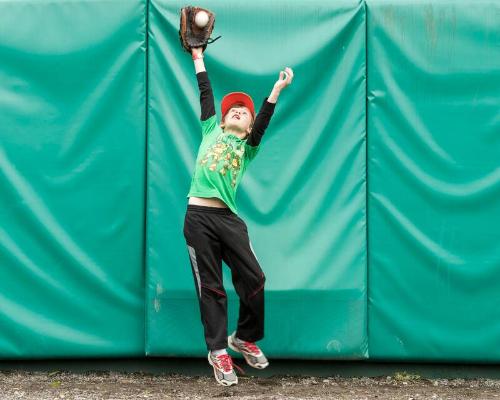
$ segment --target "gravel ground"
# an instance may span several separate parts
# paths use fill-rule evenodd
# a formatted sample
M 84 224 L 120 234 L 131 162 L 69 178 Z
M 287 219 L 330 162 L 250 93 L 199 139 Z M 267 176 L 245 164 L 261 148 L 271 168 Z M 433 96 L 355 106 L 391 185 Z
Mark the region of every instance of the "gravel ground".
M 316 377 L 280 375 L 261 377 L 251 375 L 239 376 L 239 384 L 231 387 L 224 387 L 216 384 L 213 376 L 190 376 L 175 374 L 169 375 L 138 373 L 98 372 L 76 373 L 55 371 L 50 372 L 0 371 L 0 399 L 31 399 L 35 400 L 72 399 L 78 400 L 113 399 L 148 399 L 152 400 L 167 399 L 219 399 L 223 398 L 248 400 L 253 399 L 337 399 L 345 400 L 379 399 L 402 399 L 409 400 L 432 399 L 448 399 L 452 400 L 471 399 L 500 399 L 500 380 L 484 379 L 427 379 L 404 372 L 398 372 L 393 375 L 370 378 Z

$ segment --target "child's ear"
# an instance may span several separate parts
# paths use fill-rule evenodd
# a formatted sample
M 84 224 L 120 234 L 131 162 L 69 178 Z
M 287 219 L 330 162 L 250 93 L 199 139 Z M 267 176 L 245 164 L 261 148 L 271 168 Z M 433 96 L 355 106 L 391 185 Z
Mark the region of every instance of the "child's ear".
M 247 133 L 250 134 L 251 132 L 255 121 L 252 121 L 247 129 Z

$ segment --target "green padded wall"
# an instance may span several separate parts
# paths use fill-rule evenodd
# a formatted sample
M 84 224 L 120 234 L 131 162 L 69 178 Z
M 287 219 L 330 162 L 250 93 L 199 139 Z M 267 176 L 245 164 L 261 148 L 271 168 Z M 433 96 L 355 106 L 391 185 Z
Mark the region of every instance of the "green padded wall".
M 237 203 L 266 276 L 266 336 L 261 344 L 270 357 L 356 359 L 401 360 L 499 362 L 500 229 L 500 4 L 493 0 L 420 0 L 259 1 L 237 5 L 220 0 L 197 3 L 217 13 L 214 35 L 223 37 L 208 47 L 205 62 L 214 90 L 218 117 L 223 94 L 239 90 L 251 93 L 258 109 L 285 65 L 295 69 L 294 83 L 281 94 L 257 158 L 251 164 L 238 191 Z M 203 356 L 206 352 L 195 289 L 182 230 L 189 186 L 200 141 L 199 96 L 193 63 L 178 40 L 179 9 L 186 4 L 176 0 L 54 1 L 0 1 L 0 358 L 160 355 Z M 231 283 L 229 268 L 223 267 L 229 302 L 229 333 L 236 324 L 238 300 Z
M 230 6 L 225 0 L 196 3 L 215 11 L 217 20 L 213 36 L 223 35 L 206 49 L 205 63 L 214 91 L 217 113 L 220 120 L 220 101 L 225 93 L 241 90 L 250 93 L 259 109 L 285 65 L 293 67 L 295 75 L 293 84 L 282 92 L 258 155 L 248 169 L 237 194 L 240 215 L 247 222 L 252 242 L 266 276 L 266 334 L 261 343 L 271 357 L 367 358 L 366 314 L 365 121 L 365 46 L 364 3 L 360 1 L 257 1 Z M 148 355 L 204 355 L 206 349 L 193 278 L 183 232 L 188 190 L 201 137 L 199 94 L 194 66 L 189 54 L 181 50 L 178 35 L 180 1 L 151 1 L 149 18 L 149 104 L 147 249 L 147 330 L 146 351 Z M 229 268 L 224 265 L 224 278 L 229 300 L 229 333 L 235 327 L 238 303 L 231 281 Z
M 144 280 L 143 276 L 145 159 L 145 1 L 65 1 L 0 1 L 0 358 L 142 355 L 144 347 Z
M 368 0 L 367 5 L 368 98 L 369 312 L 369 338 L 370 358 L 398 360 L 469 361 L 498 361 L 500 357 L 498 342 L 500 335 L 500 130 L 500 3 L 496 1 L 394 1 Z

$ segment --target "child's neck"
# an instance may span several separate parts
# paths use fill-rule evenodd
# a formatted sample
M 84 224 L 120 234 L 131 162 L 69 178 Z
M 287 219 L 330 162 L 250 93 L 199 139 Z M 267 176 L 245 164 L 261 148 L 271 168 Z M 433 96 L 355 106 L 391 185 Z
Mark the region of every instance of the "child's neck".
M 244 132 L 237 130 L 232 130 L 228 128 L 226 128 L 225 127 L 224 132 L 228 134 L 232 134 L 240 138 L 241 139 L 245 139 L 247 135 L 246 132 Z

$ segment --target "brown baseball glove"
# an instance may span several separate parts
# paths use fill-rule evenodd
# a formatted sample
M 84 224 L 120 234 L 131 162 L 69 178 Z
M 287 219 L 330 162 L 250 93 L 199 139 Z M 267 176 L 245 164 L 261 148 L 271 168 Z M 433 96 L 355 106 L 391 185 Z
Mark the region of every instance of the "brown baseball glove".
M 211 40 L 210 36 L 213 30 L 215 21 L 215 14 L 207 9 L 194 6 L 187 6 L 180 9 L 180 21 L 179 38 L 182 46 L 187 52 L 191 54 L 191 48 L 202 47 L 204 52 L 208 44 L 212 43 L 221 37 L 221 36 Z M 196 14 L 200 11 L 205 11 L 209 17 L 207 24 L 202 28 L 198 27 L 195 22 Z

